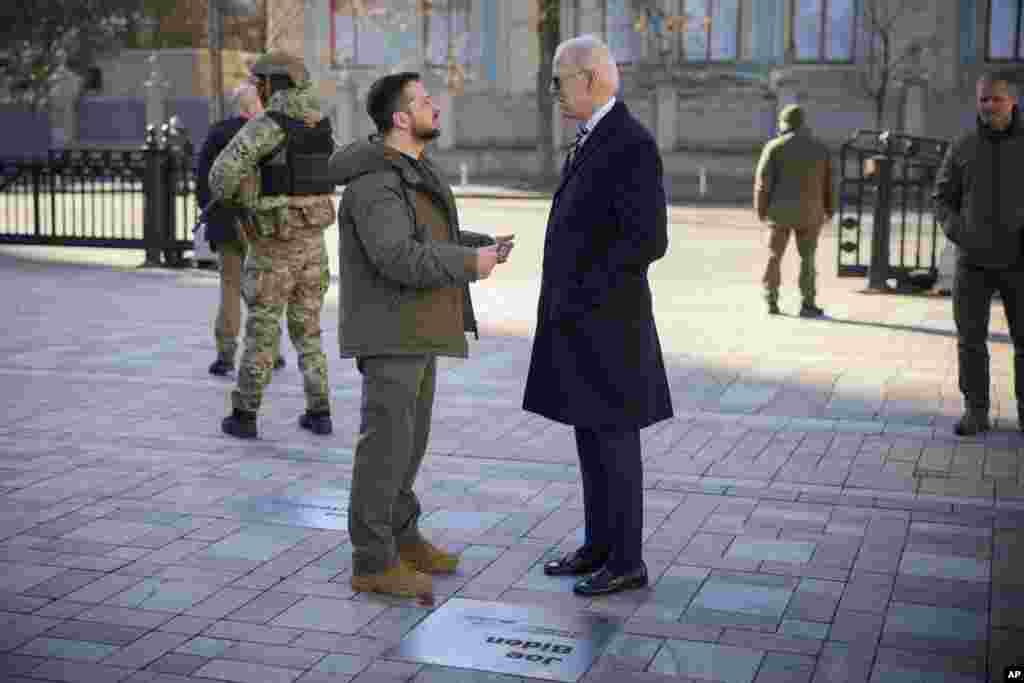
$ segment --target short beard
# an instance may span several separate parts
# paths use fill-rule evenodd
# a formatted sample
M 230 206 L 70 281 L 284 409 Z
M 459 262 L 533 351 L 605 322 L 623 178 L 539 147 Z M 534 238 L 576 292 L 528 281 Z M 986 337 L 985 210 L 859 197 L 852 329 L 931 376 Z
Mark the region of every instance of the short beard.
M 426 143 L 437 139 L 441 134 L 440 128 L 435 127 L 425 130 L 417 128 L 413 130 L 413 137 L 418 141 Z

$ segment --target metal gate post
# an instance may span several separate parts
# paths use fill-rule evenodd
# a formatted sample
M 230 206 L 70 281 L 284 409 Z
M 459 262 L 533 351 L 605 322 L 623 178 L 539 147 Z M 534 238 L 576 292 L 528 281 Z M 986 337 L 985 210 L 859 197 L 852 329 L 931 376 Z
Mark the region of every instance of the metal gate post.
M 891 154 L 891 141 L 888 131 L 879 136 L 884 153 L 870 158 L 876 180 L 876 202 L 873 217 L 871 251 L 871 256 L 868 274 L 868 289 L 878 291 L 889 289 L 887 282 L 890 274 L 890 246 L 893 160 Z
M 155 125 L 151 124 L 146 128 L 146 166 L 143 185 L 144 209 L 144 221 L 143 238 L 145 246 L 145 258 L 144 267 L 161 266 L 161 246 L 166 230 L 165 222 L 167 217 L 165 189 L 166 185 L 166 175 L 165 152 Z

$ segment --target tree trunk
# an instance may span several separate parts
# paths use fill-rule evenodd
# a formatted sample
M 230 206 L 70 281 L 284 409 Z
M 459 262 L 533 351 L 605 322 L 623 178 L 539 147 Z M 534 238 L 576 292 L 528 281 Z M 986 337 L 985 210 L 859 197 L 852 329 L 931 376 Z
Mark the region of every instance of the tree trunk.
M 559 38 L 559 30 L 560 0 L 537 0 L 539 20 L 537 30 L 540 58 L 536 81 L 537 121 L 537 151 L 540 158 L 540 180 L 545 183 L 553 181 L 556 176 L 555 155 L 553 133 L 553 99 L 549 91 L 549 84 L 552 72 L 554 54 Z

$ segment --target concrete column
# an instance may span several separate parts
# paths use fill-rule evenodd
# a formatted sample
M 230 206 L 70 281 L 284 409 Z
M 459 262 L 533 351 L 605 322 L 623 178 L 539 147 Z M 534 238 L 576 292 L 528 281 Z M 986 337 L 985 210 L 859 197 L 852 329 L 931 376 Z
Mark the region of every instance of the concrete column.
M 604 9 L 601 5 L 603 0 L 578 0 L 577 30 L 579 35 L 592 33 L 600 37 L 605 38 L 605 29 L 603 21 L 604 17 Z
M 69 72 L 60 80 L 55 89 L 53 99 L 53 103 L 50 109 L 51 137 L 50 146 L 56 148 L 63 148 L 75 144 L 78 140 L 78 102 L 81 95 L 81 87 L 82 79 L 75 74 Z
M 357 128 L 355 117 L 357 113 L 357 87 L 347 72 L 339 72 L 336 76 L 337 85 L 333 102 L 336 113 L 333 123 L 335 137 L 340 145 L 346 145 L 355 141 Z
M 455 127 L 456 117 L 454 109 L 457 98 L 452 93 L 450 88 L 446 85 L 442 85 L 438 90 L 437 98 L 440 109 L 440 122 L 441 134 L 437 141 L 438 148 L 441 150 L 452 150 L 455 146 Z
M 917 136 L 925 136 L 926 126 L 926 108 L 927 84 L 922 79 L 906 82 L 906 96 L 904 112 L 904 122 L 903 129 L 907 134 Z
M 334 46 L 330 44 L 331 23 L 335 20 L 330 11 L 330 0 L 307 0 L 304 4 L 303 27 L 304 36 L 303 45 L 303 58 L 312 78 L 315 82 L 327 77 L 333 59 L 332 54 Z
M 658 85 L 655 89 L 655 136 L 659 150 L 666 152 L 674 150 L 678 140 L 678 103 L 677 92 L 670 82 Z
M 145 110 L 146 124 L 162 124 L 167 118 L 167 95 L 170 85 L 169 81 L 164 78 L 159 66 L 159 59 L 157 54 L 153 53 L 147 60 L 150 66 L 149 78 L 144 82 L 145 96 Z

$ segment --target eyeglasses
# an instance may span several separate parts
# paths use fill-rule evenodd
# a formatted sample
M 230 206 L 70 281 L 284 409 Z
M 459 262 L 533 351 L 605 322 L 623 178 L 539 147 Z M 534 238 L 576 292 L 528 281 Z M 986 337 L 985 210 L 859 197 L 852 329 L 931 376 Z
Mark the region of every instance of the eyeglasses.
M 552 75 L 550 86 L 553 92 L 558 92 L 562 89 L 562 85 L 564 81 L 580 74 L 589 74 L 589 71 L 585 70 L 579 70 L 564 76 Z

